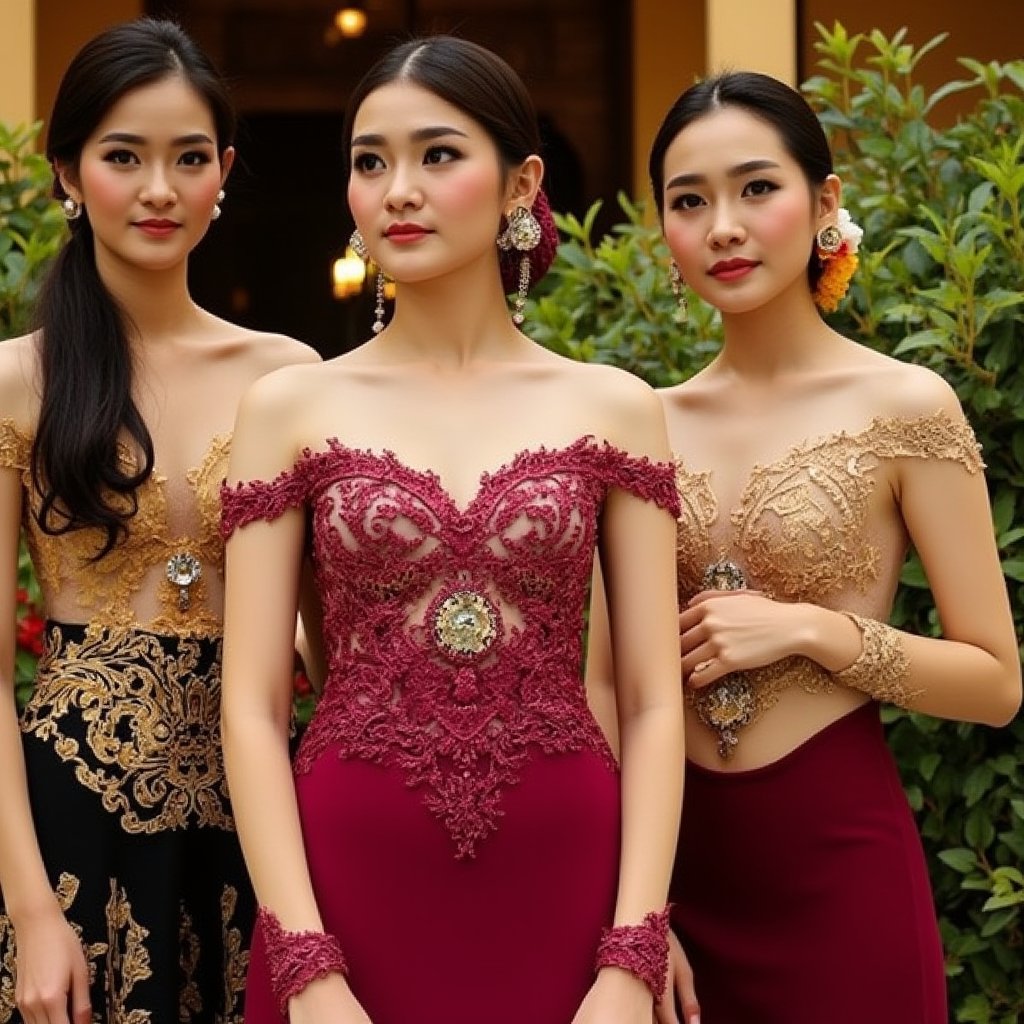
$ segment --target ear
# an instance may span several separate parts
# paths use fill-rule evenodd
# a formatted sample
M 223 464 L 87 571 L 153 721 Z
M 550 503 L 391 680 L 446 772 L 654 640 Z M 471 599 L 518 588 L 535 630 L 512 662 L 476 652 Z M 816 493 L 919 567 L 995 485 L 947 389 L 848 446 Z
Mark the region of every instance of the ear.
M 817 199 L 816 207 L 817 217 L 817 231 L 829 224 L 834 224 L 838 216 L 838 212 L 841 206 L 842 192 L 842 184 L 840 178 L 834 174 L 830 174 L 825 180 L 820 189 Z
M 236 152 L 235 148 L 229 146 L 223 152 L 220 157 L 221 171 L 221 185 L 223 186 L 225 183 L 235 160 Z
M 55 163 L 55 172 L 61 187 L 66 195 L 79 203 L 83 203 L 83 196 L 78 181 L 77 169 L 69 164 Z
M 531 208 L 541 186 L 544 170 L 543 162 L 539 156 L 532 154 L 524 162 L 510 172 L 506 184 L 504 205 L 506 214 L 517 207 Z

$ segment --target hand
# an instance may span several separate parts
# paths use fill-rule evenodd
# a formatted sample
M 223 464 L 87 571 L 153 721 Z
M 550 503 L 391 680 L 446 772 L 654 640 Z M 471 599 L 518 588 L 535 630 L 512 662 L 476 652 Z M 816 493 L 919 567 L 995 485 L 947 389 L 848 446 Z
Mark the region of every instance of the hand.
M 288 1001 L 288 1018 L 290 1024 L 372 1024 L 342 975 L 334 973 L 315 979 Z
M 773 600 L 756 591 L 744 590 L 730 591 L 710 590 L 703 591 L 690 600 L 679 616 L 682 674 L 687 685 L 697 688 L 706 686 L 733 672 L 764 666 L 799 652 L 796 640 L 799 633 L 803 606 Z
M 695 991 L 692 969 L 677 937 L 670 930 L 669 935 L 669 956 L 668 979 L 664 995 L 655 1008 L 654 1021 L 658 1024 L 679 1024 L 679 1019 L 676 1013 L 676 1004 L 680 1005 L 682 1012 L 682 1024 L 700 1024 L 700 1010 Z
M 615 967 L 604 967 L 598 973 L 595 981 L 573 1019 L 573 1024 L 651 1024 L 653 1001 L 651 992 L 644 982 L 626 970 Z
M 52 907 L 19 922 L 15 928 L 17 954 L 15 1000 L 26 1024 L 90 1024 L 92 1017 L 89 990 L 89 972 L 81 941 L 55 902 Z

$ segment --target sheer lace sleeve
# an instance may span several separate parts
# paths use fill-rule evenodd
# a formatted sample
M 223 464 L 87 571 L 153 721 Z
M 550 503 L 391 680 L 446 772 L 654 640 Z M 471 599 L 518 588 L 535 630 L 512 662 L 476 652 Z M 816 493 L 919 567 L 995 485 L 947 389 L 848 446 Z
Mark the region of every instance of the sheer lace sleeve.
M 28 470 L 31 459 L 31 439 L 17 429 L 13 420 L 8 418 L 0 420 L 0 468 L 9 469 Z
M 650 501 L 672 514 L 677 519 L 680 513 L 680 501 L 675 480 L 675 468 L 672 463 L 653 462 L 649 458 L 632 456 L 613 446 L 605 444 L 599 451 L 595 460 L 598 471 L 607 486 L 619 488 L 645 500 Z
M 283 471 L 271 481 L 256 480 L 243 482 L 233 485 L 224 484 L 221 488 L 221 535 L 226 541 L 236 529 L 258 520 L 272 521 L 289 509 L 300 505 L 307 499 L 307 476 L 303 469 L 306 459 L 302 459 L 289 469 Z

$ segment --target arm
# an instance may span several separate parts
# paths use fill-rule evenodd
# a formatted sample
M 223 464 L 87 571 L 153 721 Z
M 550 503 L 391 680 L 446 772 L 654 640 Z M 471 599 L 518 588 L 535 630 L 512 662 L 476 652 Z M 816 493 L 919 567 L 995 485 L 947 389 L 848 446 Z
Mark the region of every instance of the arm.
M 585 682 L 590 709 L 607 739 L 615 757 L 619 758 L 619 743 L 613 660 L 609 630 L 607 603 L 599 557 L 595 557 L 592 581 Z
M 222 721 L 225 764 L 239 836 L 259 904 L 273 914 L 287 932 L 324 932 L 305 856 L 288 750 L 295 629 L 303 555 L 304 521 L 302 508 L 290 508 L 272 522 L 257 521 L 237 529 L 227 542 Z M 293 466 L 298 447 L 281 427 L 295 417 L 287 386 L 266 378 L 252 388 L 239 409 L 228 481 L 269 480 Z M 333 973 L 311 982 L 288 1003 L 293 1023 L 327 1018 L 327 1007 L 333 1005 L 333 1020 L 367 1021 L 340 974 Z
M 623 490 L 610 491 L 602 516 L 601 563 L 605 576 L 611 643 L 614 651 L 615 685 L 621 758 L 622 830 L 619 878 L 614 917 L 614 926 L 634 926 L 665 905 L 679 825 L 684 761 L 683 718 L 679 672 L 675 577 L 675 522 L 668 512 Z M 652 1009 L 651 992 L 638 979 L 614 966 L 602 970 L 576 1018 L 577 1022 L 650 1020 Z M 628 425 L 620 446 L 631 453 L 667 464 L 669 453 L 662 414 L 656 397 L 650 391 L 618 422 Z

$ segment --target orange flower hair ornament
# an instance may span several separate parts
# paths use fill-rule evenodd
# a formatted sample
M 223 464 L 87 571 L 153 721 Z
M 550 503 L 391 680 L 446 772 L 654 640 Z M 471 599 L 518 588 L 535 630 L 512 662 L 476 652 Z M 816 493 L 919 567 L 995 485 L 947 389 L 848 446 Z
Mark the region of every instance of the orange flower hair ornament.
M 854 222 L 845 208 L 839 208 L 836 224 L 827 225 L 818 232 L 816 240 L 816 253 L 821 262 L 822 270 L 813 294 L 814 303 L 825 313 L 836 311 L 841 299 L 846 295 L 850 281 L 859 263 L 857 253 L 864 231 Z

